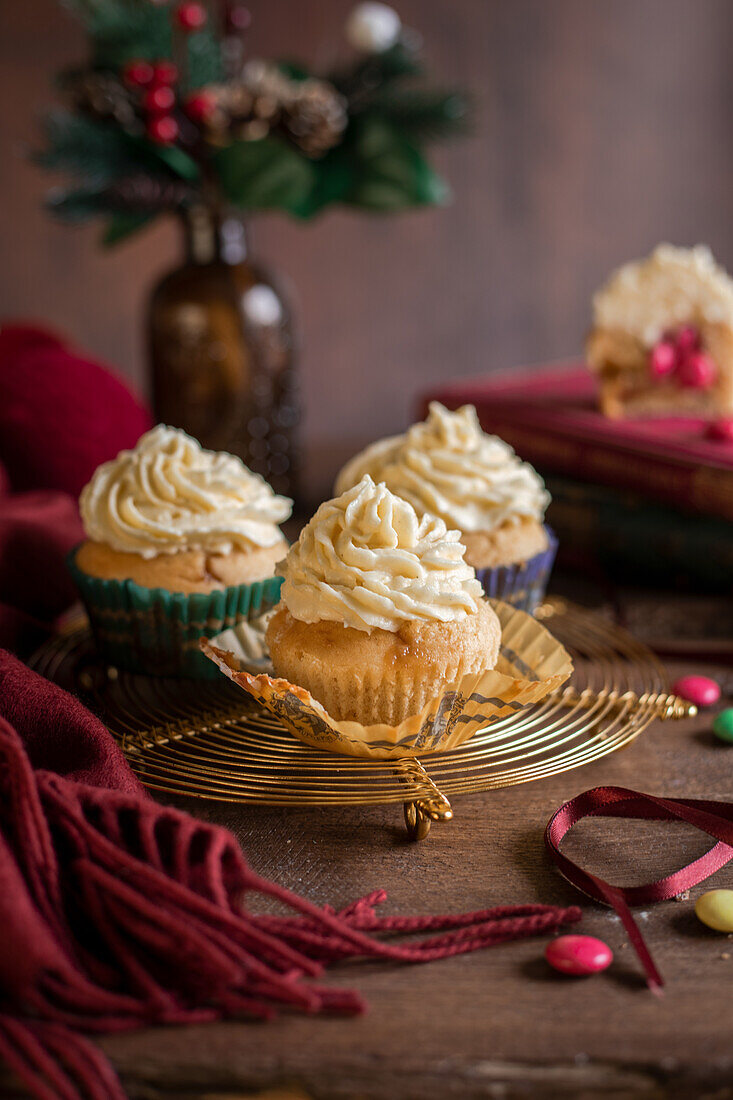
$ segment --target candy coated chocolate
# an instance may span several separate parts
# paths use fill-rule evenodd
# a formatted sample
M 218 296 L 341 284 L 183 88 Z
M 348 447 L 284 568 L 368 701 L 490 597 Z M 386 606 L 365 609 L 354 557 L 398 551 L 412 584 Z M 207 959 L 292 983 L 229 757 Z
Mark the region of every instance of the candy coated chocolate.
M 726 743 L 733 743 L 733 708 L 726 708 L 719 713 L 715 718 L 713 722 L 713 732 L 718 739 Z
M 675 341 L 677 347 L 682 355 L 687 355 L 700 349 L 701 341 L 699 330 L 694 325 L 685 325 L 680 328 L 676 334 Z
M 651 375 L 655 378 L 662 378 L 672 373 L 675 369 L 677 365 L 677 351 L 674 345 L 667 341 L 661 341 L 655 345 L 650 354 L 649 365 Z
M 695 913 L 699 920 L 708 927 L 714 930 L 725 933 L 733 933 L 733 890 L 727 889 L 716 889 L 707 892 L 700 896 L 695 903 Z
M 715 381 L 717 373 L 717 367 L 711 357 L 702 352 L 694 352 L 681 362 L 677 371 L 677 376 L 681 385 L 688 388 L 701 389 L 709 388 Z
M 606 969 L 614 957 L 609 947 L 602 941 L 593 937 L 581 935 L 565 935 L 552 940 L 545 949 L 546 960 L 553 968 L 568 975 L 579 976 L 589 975 Z
M 700 675 L 689 675 L 679 678 L 672 686 L 672 692 L 682 698 L 699 706 L 709 706 L 717 702 L 721 694 L 720 688 L 716 681 Z
M 707 427 L 706 434 L 709 439 L 719 442 L 733 442 L 733 417 L 723 417 L 709 423 Z

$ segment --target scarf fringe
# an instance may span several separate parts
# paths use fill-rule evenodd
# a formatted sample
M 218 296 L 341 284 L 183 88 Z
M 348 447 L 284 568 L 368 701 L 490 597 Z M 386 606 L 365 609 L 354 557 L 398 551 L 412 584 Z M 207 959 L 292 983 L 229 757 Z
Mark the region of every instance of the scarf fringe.
M 543 906 L 500 907 L 472 913 L 418 917 L 378 916 L 376 909 L 387 897 L 378 890 L 339 911 L 319 907 L 252 872 L 230 833 L 134 795 L 84 786 L 45 772 L 34 772 L 14 729 L 0 719 L 3 803 L 0 813 L 3 837 L 12 853 L 40 927 L 40 936 L 54 960 L 39 959 L 34 983 L 10 973 L 10 1002 L 0 1020 L 0 1052 L 33 1095 L 45 1100 L 117 1100 L 124 1095 L 107 1060 L 77 1032 L 98 1033 L 159 1024 L 184 1024 L 237 1016 L 268 1020 L 281 1009 L 311 1013 L 358 1014 L 366 1007 L 354 990 L 322 987 L 314 981 L 332 962 L 361 956 L 413 964 L 461 954 L 510 940 L 548 933 L 580 918 L 580 909 Z M 245 903 L 251 894 L 260 894 L 290 909 L 290 916 L 252 914 Z M 393 936 L 428 934 L 425 938 L 395 944 Z

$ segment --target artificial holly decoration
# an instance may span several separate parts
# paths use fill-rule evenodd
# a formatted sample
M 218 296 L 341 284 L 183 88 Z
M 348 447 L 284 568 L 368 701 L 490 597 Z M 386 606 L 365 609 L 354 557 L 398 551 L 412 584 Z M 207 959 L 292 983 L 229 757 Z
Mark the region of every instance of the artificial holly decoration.
M 175 93 L 171 87 L 167 85 L 161 84 L 148 90 L 142 100 L 143 109 L 147 112 L 152 113 L 163 113 L 171 111 L 175 105 L 176 99 Z
M 150 140 L 160 145 L 170 145 L 175 141 L 179 134 L 179 129 L 178 124 L 172 116 L 168 115 L 158 115 L 150 119 L 147 126 L 147 133 Z
M 164 212 L 215 201 L 250 211 L 276 209 L 307 219 L 336 203 L 383 212 L 445 201 L 449 190 L 426 161 L 422 148 L 429 142 L 459 132 L 466 122 L 466 102 L 459 94 L 426 87 L 415 35 L 405 34 L 398 14 L 382 3 L 361 3 L 348 18 L 346 35 L 357 56 L 350 64 L 322 77 L 301 66 L 245 58 L 251 13 L 234 0 L 210 0 L 208 6 L 192 0 L 64 0 L 84 24 L 92 52 L 88 64 L 61 75 L 66 104 L 46 117 L 46 148 L 37 154 L 39 164 L 68 173 L 71 183 L 54 192 L 48 203 L 55 214 L 72 222 L 100 216 L 107 218 L 106 242 L 117 242 Z
M 176 20 L 180 28 L 186 32 L 192 32 L 201 30 L 206 23 L 207 17 L 206 9 L 201 3 L 195 2 L 184 2 L 177 7 L 175 14 Z
M 211 92 L 206 90 L 202 90 L 189 96 L 184 103 L 184 110 L 188 117 L 193 121 L 199 123 L 203 123 L 210 119 L 216 110 L 217 104 L 215 95 Z
M 172 85 L 176 83 L 178 79 L 178 69 L 170 60 L 160 60 L 153 65 L 152 70 L 152 78 L 151 83 L 156 86 L 163 85 Z
M 249 27 L 251 22 L 251 14 L 247 8 L 241 4 L 228 4 L 226 11 L 227 26 L 229 30 L 236 32 L 246 31 Z
M 143 88 L 148 86 L 153 81 L 154 75 L 154 67 L 148 62 L 144 60 L 136 59 L 127 63 L 123 69 L 123 78 L 126 84 L 133 88 Z

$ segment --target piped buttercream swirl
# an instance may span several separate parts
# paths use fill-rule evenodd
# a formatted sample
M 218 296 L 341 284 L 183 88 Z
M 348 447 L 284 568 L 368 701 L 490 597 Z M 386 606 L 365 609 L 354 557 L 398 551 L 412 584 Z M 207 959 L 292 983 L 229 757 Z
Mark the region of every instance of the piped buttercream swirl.
M 431 513 L 441 518 L 447 526 L 464 532 L 491 531 L 505 524 L 530 519 L 541 521 L 550 499 L 541 478 L 529 464 L 522 461 L 505 442 L 482 431 L 474 407 L 467 404 L 453 413 L 437 402 L 431 402 L 426 421 L 413 425 L 405 434 L 380 441 L 366 448 L 343 468 L 336 481 L 336 492 L 342 492 L 368 473 L 374 481 L 383 481 L 391 491 L 409 502 L 419 514 Z
M 213 554 L 226 554 L 232 551 L 273 546 L 282 538 L 278 525 L 290 516 L 293 502 L 276 494 L 261 476 L 250 471 L 239 458 L 227 453 L 204 450 L 196 440 L 179 430 L 159 425 L 141 437 L 134 449 L 120 452 L 116 458 L 101 465 L 81 493 L 80 510 L 87 537 L 117 550 L 139 554 L 144 558 L 196 549 Z
M 622 330 L 638 339 L 649 348 L 662 337 L 666 330 L 685 324 L 697 325 L 723 323 L 733 326 L 733 280 L 715 260 L 709 248 L 702 245 L 691 248 L 682 248 L 662 243 L 645 259 L 628 263 L 615 270 L 593 299 L 594 323 L 596 327 Z
M 308 623 L 327 620 L 370 633 L 375 628 L 395 632 L 408 620 L 444 622 L 457 620 L 477 611 L 483 591 L 473 569 L 463 561 L 464 548 L 459 539 L 459 532 L 447 530 L 443 521 L 435 516 L 418 517 L 410 504 L 391 493 L 384 484 L 376 485 L 368 475 L 337 498 L 322 503 L 278 569 L 285 578 L 281 598 L 293 617 Z

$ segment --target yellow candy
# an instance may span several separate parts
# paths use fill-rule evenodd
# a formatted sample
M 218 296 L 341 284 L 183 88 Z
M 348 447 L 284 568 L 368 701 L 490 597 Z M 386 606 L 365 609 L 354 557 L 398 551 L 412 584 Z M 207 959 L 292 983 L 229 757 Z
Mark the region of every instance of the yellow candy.
M 695 913 L 699 920 L 710 928 L 723 933 L 733 933 L 733 890 L 727 889 L 715 889 L 705 893 L 698 898 L 695 904 Z

